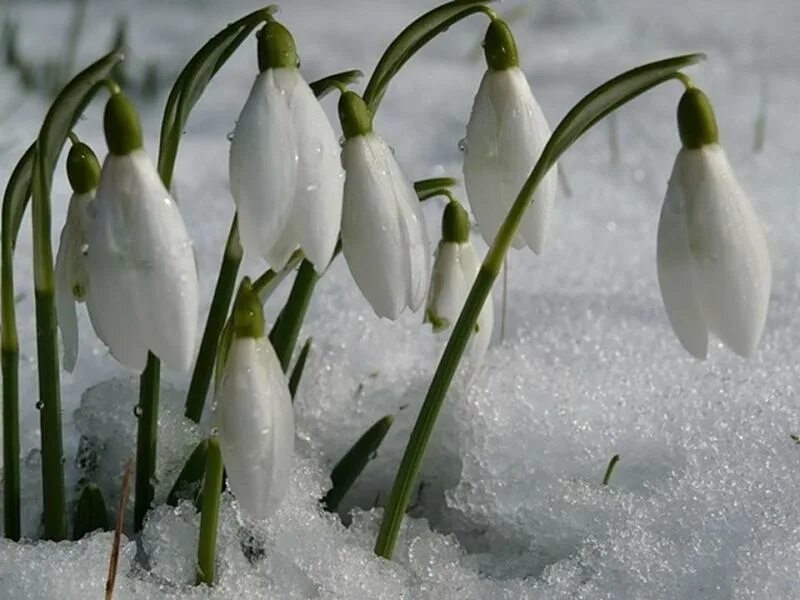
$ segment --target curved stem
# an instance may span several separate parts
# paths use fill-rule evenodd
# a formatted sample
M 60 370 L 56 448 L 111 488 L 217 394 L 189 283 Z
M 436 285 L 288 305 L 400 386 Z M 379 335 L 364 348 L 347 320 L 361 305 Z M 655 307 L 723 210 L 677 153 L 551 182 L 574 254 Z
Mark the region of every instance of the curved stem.
M 220 335 L 225 324 L 226 318 L 235 286 L 242 255 L 242 250 L 239 240 L 236 216 L 234 217 L 229 233 L 215 289 L 187 395 L 185 416 L 196 423 L 200 422 L 211 380 Z
M 312 265 L 308 260 L 304 260 L 301 265 L 289 296 L 270 333 L 269 338 L 284 371 L 287 372 L 303 321 L 309 305 L 316 284 L 319 278 Z
M 138 532 L 142 529 L 145 516 L 151 505 L 154 497 L 158 423 L 160 360 L 154 355 L 148 352 L 147 364 L 140 378 L 140 394 L 138 408 L 137 450 L 136 457 L 135 482 L 134 530 Z

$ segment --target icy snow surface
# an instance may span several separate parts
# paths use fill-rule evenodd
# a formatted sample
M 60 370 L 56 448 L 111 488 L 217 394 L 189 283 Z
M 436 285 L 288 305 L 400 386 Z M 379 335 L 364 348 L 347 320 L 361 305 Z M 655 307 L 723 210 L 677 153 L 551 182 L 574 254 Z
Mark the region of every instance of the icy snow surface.
M 496 338 L 472 390 L 449 397 L 425 461 L 423 479 L 393 563 L 375 558 L 371 550 L 389 485 L 443 342 L 421 325 L 422 314 L 406 315 L 396 324 L 378 320 L 360 297 L 341 258 L 320 283 L 303 334 L 315 340 L 297 403 L 298 456 L 290 494 L 277 516 L 258 529 L 242 522 L 226 495 L 220 533 L 218 587 L 191 587 L 198 519 L 189 505 L 152 511 L 140 543 L 124 541 L 115 598 L 536 599 L 787 599 L 800 597 L 800 450 L 789 435 L 800 432 L 800 408 L 797 395 L 800 282 L 796 262 L 800 250 L 797 160 L 800 153 L 799 78 L 796 65 L 800 4 L 795 1 L 538 0 L 513 22 L 524 69 L 552 126 L 586 91 L 627 67 L 686 51 L 706 51 L 710 60 L 689 73 L 715 102 L 723 143 L 769 232 L 775 274 L 767 330 L 755 358 L 745 362 L 715 344 L 706 363 L 694 361 L 679 345 L 664 315 L 655 274 L 655 231 L 668 175 L 679 143 L 673 115 L 681 87 L 668 83 L 620 111 L 613 123 L 602 123 L 565 157 L 556 218 L 544 255 L 512 252 L 505 342 Z M 460 174 L 459 143 L 482 69 L 478 44 L 486 19 L 475 16 L 430 45 L 393 81 L 375 124 L 412 178 Z M 177 167 L 175 189 L 196 244 L 206 310 L 233 206 L 227 190 L 227 138 L 255 75 L 254 44 L 250 41 L 221 73 L 190 118 Z M 62 378 L 69 491 L 87 470 L 116 503 L 120 473 L 135 444 L 135 387 L 94 337 L 81 308 L 81 348 L 76 373 Z M 295 0 L 285 2 L 280 17 L 296 35 L 308 80 L 351 67 L 369 71 L 392 36 L 432 3 L 420 0 L 398 2 Z M 105 48 L 117 14 L 129 15 L 134 64 L 155 58 L 173 74 L 215 30 L 259 4 L 252 2 L 127 1 L 90 2 L 91 27 L 79 54 L 83 65 Z M 112 534 L 102 532 L 77 543 L 0 543 L 0 598 L 101 598 Z M 17 255 L 21 365 L 25 534 L 35 537 L 41 512 L 29 226 L 24 224 Z M 317 508 L 331 467 L 362 431 L 386 413 L 398 417 L 389 438 L 342 506 L 351 526 Z M 163 498 L 199 433 L 180 417 L 186 377 L 166 373 L 160 434 L 159 497 Z M 3 139 L 0 156 L 2 180 L 38 129 L 46 103 L 20 92 L 9 73 L 0 73 Z M 3 6 L 20 20 L 23 51 L 36 57 L 57 51 L 69 4 L 28 0 Z M 77 130 L 100 150 L 100 105 L 94 105 Z M 143 110 L 147 148 L 154 153 L 162 99 Z M 57 176 L 54 193 L 54 241 L 66 211 L 66 178 Z M 764 151 L 753 152 L 760 107 L 767 108 Z M 622 458 L 607 488 L 600 485 L 606 463 L 617 452 Z M 432 234 L 438 229 L 439 204 L 425 207 Z M 521 13 L 521 1 L 496 5 L 503 14 Z M 267 307 L 272 320 L 286 293 L 283 289 Z M 264 266 L 252 262 L 243 271 L 256 275 Z M 332 116 L 336 100 L 324 100 Z

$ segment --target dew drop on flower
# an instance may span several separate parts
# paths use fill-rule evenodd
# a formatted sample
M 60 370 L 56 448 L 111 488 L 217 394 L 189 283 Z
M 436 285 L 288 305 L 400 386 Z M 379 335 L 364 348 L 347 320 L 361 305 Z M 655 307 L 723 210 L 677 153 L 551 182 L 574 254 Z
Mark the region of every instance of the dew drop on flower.
M 467 139 L 463 138 L 458 142 L 458 147 L 459 151 L 463 152 L 466 151 L 467 147 L 466 140 Z
M 230 132 L 226 134 L 226 137 L 229 142 L 232 142 L 235 136 L 235 132 L 234 131 L 230 131 Z
M 44 402 L 40 400 L 35 405 L 37 410 L 42 410 L 44 407 Z
M 143 411 L 142 407 L 139 404 L 135 405 L 135 406 L 133 411 L 135 416 L 138 418 L 142 415 Z

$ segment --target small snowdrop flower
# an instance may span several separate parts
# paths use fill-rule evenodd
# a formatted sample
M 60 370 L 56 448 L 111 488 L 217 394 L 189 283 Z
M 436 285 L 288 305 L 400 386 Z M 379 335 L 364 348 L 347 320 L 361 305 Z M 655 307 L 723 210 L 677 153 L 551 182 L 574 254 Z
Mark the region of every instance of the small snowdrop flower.
M 63 348 L 63 366 L 69 373 L 74 370 L 78 354 L 78 338 L 76 302 L 84 302 L 89 286 L 86 258 L 90 229 L 89 205 L 93 199 L 99 182 L 100 166 L 96 156 L 89 146 L 77 141 L 71 148 L 67 160 L 67 173 L 73 193 L 70 199 L 65 223 L 62 229 L 55 265 L 55 296 L 58 325 L 61 332 Z
M 198 309 L 198 284 L 193 248 L 177 205 L 164 186 L 158 173 L 142 147 L 141 127 L 135 109 L 122 94 L 113 94 L 106 105 L 104 124 L 109 153 L 102 167 L 99 186 L 93 204 L 93 214 L 88 254 L 89 289 L 87 299 L 89 315 L 95 331 L 119 362 L 132 369 L 144 370 L 148 352 L 152 352 L 173 369 L 187 372 L 193 361 L 197 331 Z
M 520 70 L 516 43 L 506 23 L 496 18 L 489 26 L 484 41 L 484 46 L 487 69 L 476 95 L 463 142 L 464 158 L 463 170 L 465 186 L 471 209 L 476 219 L 479 230 L 488 244 L 492 243 L 505 217 L 545 146 L 551 132 L 542 110 L 533 95 L 524 73 Z M 516 249 L 526 244 L 538 255 L 543 248 L 556 195 L 557 174 L 554 166 L 544 178 L 533 197 L 533 205 L 528 208 L 520 224 L 519 230 L 512 243 Z
M 300 247 L 317 272 L 322 272 L 331 260 L 340 231 L 344 174 L 341 167 L 339 143 L 333 129 L 315 95 L 298 70 L 298 60 L 294 41 L 290 33 L 279 23 L 271 21 L 258 34 L 258 46 L 260 71 L 236 125 L 230 149 L 229 171 L 231 191 L 237 207 L 240 236 L 246 253 L 265 258 L 274 270 L 282 270 L 294 250 Z
M 342 223 L 342 251 L 357 285 L 378 316 L 395 320 L 407 306 L 415 311 L 421 307 L 425 299 L 430 270 L 429 241 L 419 201 L 412 185 L 402 171 L 390 147 L 372 129 L 372 120 L 364 101 L 355 92 L 347 91 L 340 97 L 339 112 L 345 138 L 342 159 L 346 174 Z
M 231 489 L 235 495 L 243 512 L 252 518 L 259 520 L 267 518 L 275 512 L 287 492 L 292 466 L 295 436 L 293 407 L 287 381 L 270 341 L 264 334 L 264 321 L 261 305 L 247 278 L 242 283 L 235 305 L 233 318 L 234 336 L 216 393 L 216 417 L 221 450 Z
M 426 308 L 425 321 L 431 323 L 434 332 L 443 332 L 449 330 L 456 322 L 463 308 L 466 299 L 479 271 L 479 261 L 470 240 L 470 226 L 467 212 L 456 202 L 451 200 L 445 208 L 442 223 L 442 237 L 436 252 Z M 493 305 L 490 293 L 479 315 L 474 334 L 470 341 L 469 352 L 473 368 L 477 369 L 482 362 L 490 341 L 493 327 Z
M 659 283 L 668 318 L 682 345 L 697 358 L 706 359 L 709 333 L 713 333 L 734 352 L 745 357 L 753 353 L 764 329 L 771 287 L 771 268 L 766 238 L 759 220 L 747 196 L 738 183 L 724 151 L 718 142 L 718 132 L 711 104 L 703 92 L 695 88 L 688 88 L 678 106 L 678 122 L 682 145 L 674 164 L 660 218 L 657 243 L 657 262 Z

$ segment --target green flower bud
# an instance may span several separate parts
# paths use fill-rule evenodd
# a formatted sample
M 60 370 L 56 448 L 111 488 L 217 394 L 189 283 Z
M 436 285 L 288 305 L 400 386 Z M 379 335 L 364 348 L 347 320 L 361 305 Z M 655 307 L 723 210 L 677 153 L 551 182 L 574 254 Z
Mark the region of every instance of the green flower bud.
M 372 117 L 363 99 L 356 93 L 348 90 L 342 93 L 338 105 L 339 117 L 344 135 L 346 139 L 368 134 L 372 131 Z
M 485 35 L 484 42 L 484 48 L 485 58 L 488 68 L 496 71 L 500 71 L 519 66 L 518 53 L 516 43 L 512 33 L 506 22 L 500 19 L 493 19 L 490 24 Z
M 100 173 L 100 165 L 96 156 L 89 146 L 81 142 L 76 142 L 72 146 L 68 154 L 67 161 L 67 173 L 69 181 L 74 193 L 79 194 L 84 194 L 96 189 L 99 183 Z
M 265 326 L 262 306 L 257 294 L 252 288 L 251 280 L 246 276 L 240 285 L 234 307 L 233 318 L 234 335 L 238 338 L 246 338 L 246 337 L 258 339 L 263 337 Z
M 463 243 L 469 241 L 470 229 L 469 218 L 467 212 L 458 202 L 450 201 L 446 206 L 443 213 L 442 222 L 442 241 L 446 242 Z
M 718 131 L 715 117 L 711 103 L 707 96 L 699 89 L 693 87 L 686 90 L 680 100 L 677 111 L 677 117 L 680 137 L 684 148 L 696 149 L 706 145 L 718 143 Z
M 261 72 L 271 69 L 282 68 L 298 68 L 299 62 L 295 42 L 289 31 L 282 25 L 275 21 L 269 21 L 257 34 L 258 67 Z
M 106 106 L 104 116 L 104 129 L 107 145 L 111 154 L 120 156 L 129 154 L 133 151 L 143 147 L 141 126 L 137 112 L 130 100 L 121 93 L 111 95 Z

